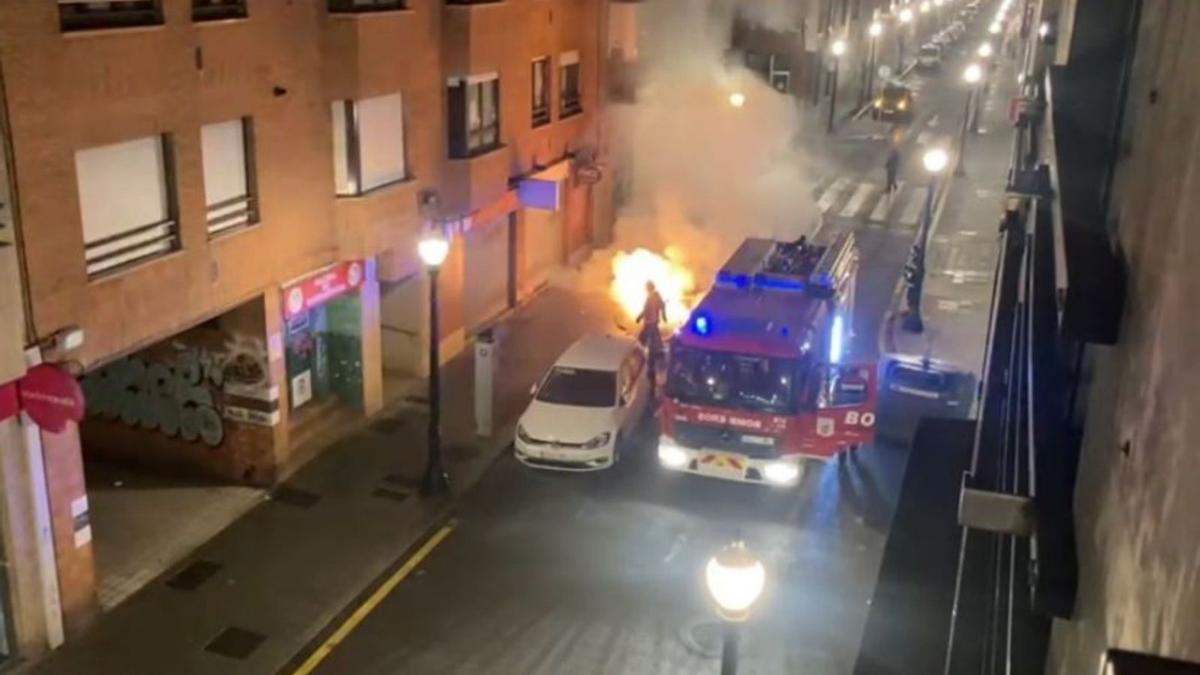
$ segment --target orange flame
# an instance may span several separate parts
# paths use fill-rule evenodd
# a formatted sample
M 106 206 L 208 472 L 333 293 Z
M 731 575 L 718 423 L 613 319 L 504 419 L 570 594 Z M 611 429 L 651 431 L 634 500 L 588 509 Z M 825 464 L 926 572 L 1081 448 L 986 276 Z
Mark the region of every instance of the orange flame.
M 612 261 L 613 277 L 609 292 L 620 306 L 628 319 L 633 322 L 642 310 L 647 296 L 645 285 L 647 281 L 652 281 L 665 302 L 668 327 L 676 327 L 685 323 L 692 307 L 692 298 L 696 290 L 694 275 L 683 263 L 681 251 L 674 247 L 668 247 L 661 255 L 644 248 L 638 248 L 630 252 L 617 252 Z

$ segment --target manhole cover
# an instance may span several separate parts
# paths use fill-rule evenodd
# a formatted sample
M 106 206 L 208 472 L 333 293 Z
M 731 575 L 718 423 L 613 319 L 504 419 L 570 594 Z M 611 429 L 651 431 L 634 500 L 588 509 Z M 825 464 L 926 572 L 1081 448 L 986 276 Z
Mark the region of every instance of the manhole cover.
M 226 629 L 210 642 L 204 649 L 209 652 L 230 658 L 244 660 L 264 641 L 266 636 L 252 631 L 236 627 L 231 627 Z

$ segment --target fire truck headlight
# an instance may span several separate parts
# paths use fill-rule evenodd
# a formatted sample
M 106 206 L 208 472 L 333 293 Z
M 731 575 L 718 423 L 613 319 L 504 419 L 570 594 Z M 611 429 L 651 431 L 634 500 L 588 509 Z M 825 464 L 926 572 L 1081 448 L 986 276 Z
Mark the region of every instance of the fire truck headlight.
M 799 478 L 800 472 L 799 465 L 789 462 L 775 462 L 765 466 L 763 472 L 766 479 L 771 483 L 783 485 L 794 483 Z
M 687 464 L 688 458 L 686 452 L 668 441 L 661 440 L 658 449 L 658 456 L 661 463 L 668 468 L 680 468 Z

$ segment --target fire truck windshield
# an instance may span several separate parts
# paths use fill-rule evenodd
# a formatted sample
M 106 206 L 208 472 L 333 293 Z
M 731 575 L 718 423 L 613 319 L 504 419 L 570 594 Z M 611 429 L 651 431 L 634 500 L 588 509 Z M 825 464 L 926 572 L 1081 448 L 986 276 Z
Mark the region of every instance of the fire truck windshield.
M 732 408 L 772 414 L 787 414 L 796 412 L 796 392 L 800 390 L 795 380 L 798 371 L 796 359 L 777 358 L 698 349 L 675 344 L 672 348 L 665 394 L 681 403 L 726 408 Z

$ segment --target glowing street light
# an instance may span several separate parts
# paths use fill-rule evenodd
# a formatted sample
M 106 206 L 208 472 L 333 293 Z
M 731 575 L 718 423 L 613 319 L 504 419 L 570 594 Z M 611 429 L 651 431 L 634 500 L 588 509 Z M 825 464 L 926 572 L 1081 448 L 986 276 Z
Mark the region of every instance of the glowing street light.
M 993 48 L 990 42 L 985 41 L 978 47 L 977 53 L 979 57 L 985 59 L 990 58 L 993 54 Z
M 838 89 L 838 79 L 841 57 L 845 54 L 847 46 L 843 39 L 837 39 L 830 45 L 830 52 L 833 58 L 832 83 L 827 128 L 827 133 L 833 133 L 834 129 L 834 123 L 835 111 Z
M 874 38 L 878 38 L 882 34 L 883 30 L 883 24 L 879 21 L 873 21 L 868 28 L 868 33 L 870 37 Z
M 1038 35 L 1042 38 L 1046 38 L 1050 33 L 1051 27 L 1049 22 L 1042 22 L 1038 29 Z
M 910 8 L 906 7 L 900 10 L 898 17 L 901 23 L 910 23 L 914 17 L 913 12 Z
M 741 108 L 745 105 L 746 97 L 744 93 L 740 92 L 734 92 L 730 94 L 728 99 L 731 106 L 735 108 Z
M 880 21 L 876 20 L 870 23 L 867 30 L 870 39 L 868 65 L 864 73 L 865 80 L 864 85 L 860 90 L 860 97 L 859 102 L 860 108 L 866 101 L 874 98 L 873 90 L 873 86 L 877 60 L 877 42 L 879 37 L 883 32 L 883 25 Z
M 418 255 L 427 267 L 430 287 L 429 298 L 430 325 L 428 398 L 430 407 L 428 422 L 427 462 L 420 493 L 425 496 L 439 496 L 449 491 L 449 479 L 443 465 L 440 429 L 440 378 L 438 296 L 438 274 L 449 253 L 450 243 L 439 230 L 432 233 L 418 243 Z
M 932 218 L 932 212 L 938 176 L 945 168 L 949 160 L 948 154 L 944 149 L 935 147 L 926 151 L 922 158 L 922 163 L 930 178 L 930 182 L 927 188 L 919 233 L 905 268 L 904 276 L 907 284 L 906 298 L 907 310 L 903 317 L 901 325 L 905 330 L 915 333 L 923 333 L 923 320 L 921 314 L 921 302 L 925 272 L 925 260 Z
M 922 158 L 923 165 L 926 171 L 933 175 L 939 174 L 948 164 L 949 158 L 947 151 L 941 148 L 933 148 L 926 151 Z
M 718 614 L 723 621 L 722 663 L 721 675 L 735 675 L 737 668 L 738 626 L 748 618 L 751 609 L 762 593 L 766 579 L 765 567 L 752 554 L 740 540 L 724 548 L 708 561 L 705 571 L 706 586 L 717 608 Z
M 963 80 L 969 84 L 976 84 L 982 79 L 982 67 L 976 63 L 970 63 L 965 69 L 963 75 Z
M 997 21 L 993 21 L 990 25 L 988 29 L 989 33 L 995 35 L 1001 33 L 1001 24 Z
M 920 3 L 919 8 L 920 13 L 924 14 L 929 12 L 931 9 L 931 4 L 928 0 L 924 0 Z

